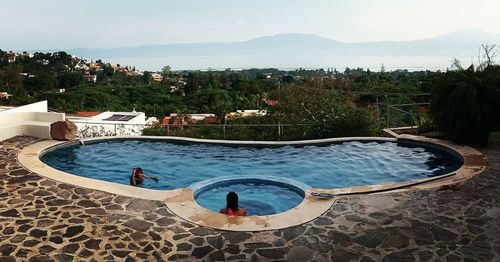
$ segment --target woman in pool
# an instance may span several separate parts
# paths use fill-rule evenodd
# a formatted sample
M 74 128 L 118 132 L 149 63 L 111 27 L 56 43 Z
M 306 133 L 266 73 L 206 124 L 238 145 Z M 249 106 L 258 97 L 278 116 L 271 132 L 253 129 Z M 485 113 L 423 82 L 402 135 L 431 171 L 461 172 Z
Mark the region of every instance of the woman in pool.
M 154 181 L 158 182 L 159 179 L 157 177 L 151 176 L 145 176 L 143 171 L 142 168 L 138 167 L 132 169 L 132 173 L 130 177 L 130 185 L 137 186 L 137 185 L 141 185 L 144 181 L 145 178 L 153 179 Z
M 226 208 L 221 209 L 219 213 L 226 214 L 229 216 L 246 216 L 247 214 L 246 209 L 244 208 L 239 208 L 238 205 L 238 195 L 234 192 L 229 192 L 226 197 L 226 201 L 227 203 Z

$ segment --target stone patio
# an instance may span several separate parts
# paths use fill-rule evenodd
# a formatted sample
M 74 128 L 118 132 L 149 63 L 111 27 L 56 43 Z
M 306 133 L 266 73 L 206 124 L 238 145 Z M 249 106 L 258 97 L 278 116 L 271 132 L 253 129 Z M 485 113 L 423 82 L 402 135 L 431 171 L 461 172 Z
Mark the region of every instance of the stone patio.
M 282 230 L 258 232 L 230 232 L 201 227 L 183 220 L 167 209 L 163 202 L 137 199 L 68 185 L 42 177 L 21 167 L 17 161 L 16 155 L 24 147 L 39 140 L 29 137 L 16 137 L 0 143 L 0 261 L 65 261 L 80 260 L 103 261 L 129 261 L 142 260 L 157 261 L 190 260 L 221 261 L 227 260 L 252 261 L 367 261 L 500 261 L 500 141 L 495 142 L 488 148 L 480 150 L 488 157 L 488 166 L 485 172 L 460 185 L 459 190 L 434 190 L 337 197 L 337 201 L 325 214 L 306 224 Z

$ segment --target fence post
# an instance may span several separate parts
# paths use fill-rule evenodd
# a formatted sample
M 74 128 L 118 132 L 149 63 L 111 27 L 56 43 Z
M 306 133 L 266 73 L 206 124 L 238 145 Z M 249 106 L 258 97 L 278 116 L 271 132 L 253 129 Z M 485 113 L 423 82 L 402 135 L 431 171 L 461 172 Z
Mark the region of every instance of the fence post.
M 389 117 L 390 113 L 389 115 L 390 110 L 389 112 L 390 107 L 391 106 L 387 105 L 387 114 L 386 119 L 387 123 L 386 124 L 386 128 L 389 128 Z
M 117 136 L 117 124 L 114 124 L 114 135 Z
M 278 140 L 280 140 L 281 134 L 281 129 L 279 121 L 278 123 Z
M 167 124 L 167 136 L 171 135 L 170 134 L 169 129 L 169 126 L 171 125 Z
M 226 124 L 223 124 L 223 138 L 225 141 L 226 137 Z

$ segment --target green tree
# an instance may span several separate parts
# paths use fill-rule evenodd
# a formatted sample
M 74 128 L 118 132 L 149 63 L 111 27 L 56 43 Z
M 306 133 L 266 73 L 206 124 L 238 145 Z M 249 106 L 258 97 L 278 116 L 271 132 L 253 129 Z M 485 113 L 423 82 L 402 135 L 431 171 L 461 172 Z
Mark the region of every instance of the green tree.
M 8 91 L 9 90 L 13 92 L 17 90 L 21 87 L 22 83 L 22 77 L 21 73 L 23 72 L 23 68 L 21 65 L 15 64 L 10 64 L 0 70 L 3 72 L 0 75 L 0 84 L 6 87 Z
M 61 88 L 68 89 L 75 87 L 82 84 L 84 82 L 84 78 L 82 73 L 80 72 L 66 72 L 59 75 L 58 78 L 59 87 Z
M 280 90 L 280 99 L 278 105 L 268 109 L 269 114 L 276 116 L 278 121 L 282 123 L 293 124 L 301 124 L 306 125 L 300 129 L 304 132 L 303 139 L 348 136 L 364 136 L 377 134 L 378 126 L 375 120 L 374 110 L 367 108 L 360 108 L 354 103 L 353 98 L 348 97 L 327 89 L 304 87 L 285 87 Z M 274 92 L 273 96 L 279 95 Z M 299 130 L 294 131 L 299 133 Z
M 214 113 L 215 113 L 220 122 L 223 123 L 225 122 L 225 114 L 232 109 L 232 100 L 230 96 L 228 91 L 219 89 L 208 89 L 207 92 L 208 92 L 209 100 L 209 110 Z
M 187 78 L 187 82 L 184 88 L 184 90 L 185 94 L 189 94 L 194 93 L 200 90 L 201 84 L 202 86 L 202 81 L 200 76 L 198 72 L 189 72 Z
M 466 70 L 450 71 L 435 80 L 433 88 L 430 112 L 438 127 L 448 135 L 454 142 L 475 145 L 483 145 L 487 144 L 489 133 L 498 127 L 498 117 L 500 114 L 500 107 L 498 101 L 500 101 L 500 66 L 488 66 L 482 71 L 475 71 L 473 65 Z

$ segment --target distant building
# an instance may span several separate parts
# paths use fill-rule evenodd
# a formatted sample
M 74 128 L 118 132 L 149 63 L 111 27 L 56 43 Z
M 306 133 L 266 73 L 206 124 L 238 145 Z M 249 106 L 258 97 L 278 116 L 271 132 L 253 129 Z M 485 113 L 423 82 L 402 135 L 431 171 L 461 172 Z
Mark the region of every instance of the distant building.
M 97 81 L 97 75 L 93 74 L 86 74 L 85 73 L 84 78 L 87 82 L 91 82 L 96 83 Z
M 322 81 L 335 79 L 335 77 L 333 76 L 327 75 L 325 76 L 313 76 L 312 75 L 311 80 L 318 81 Z
M 11 51 L 10 52 L 6 54 L 7 61 L 8 63 L 12 63 L 16 61 L 17 54 Z
M 129 71 L 130 70 L 126 67 L 119 66 L 121 65 L 119 64 L 110 64 L 111 67 L 115 73 L 128 73 Z
M 34 56 L 34 54 L 32 53 L 27 52 L 23 52 L 22 57 L 27 58 L 33 58 Z
M 157 118 L 155 117 L 149 117 L 146 119 L 146 123 L 144 123 L 148 126 L 153 126 L 159 124 L 159 122 Z
M 41 64 L 44 65 L 48 65 L 50 61 L 46 59 L 40 59 L 42 60 L 37 60 L 36 62 Z
M 72 115 L 67 114 L 66 118 L 76 124 L 78 128 L 77 136 L 84 138 L 89 137 L 113 136 L 117 135 L 126 136 L 138 136 L 142 134 L 142 130 L 146 127 L 146 117 L 144 112 L 107 112 L 78 112 Z
M 100 64 L 98 63 L 91 63 L 90 62 L 89 67 L 92 70 L 101 71 L 103 70 Z
M 130 71 L 126 72 L 127 76 L 143 76 L 143 72 L 136 70 L 134 71 Z
M 268 113 L 267 112 L 266 110 L 238 110 L 235 112 L 231 112 L 226 114 L 226 119 L 237 118 L 241 117 L 258 116 L 264 116 Z
M 217 117 L 214 115 L 216 114 L 190 114 L 189 116 L 191 120 L 192 123 L 196 124 L 197 122 L 212 123 L 217 123 Z
M 74 70 L 88 70 L 90 69 L 87 65 L 83 63 L 78 63 L 80 64 L 76 64 L 74 67 Z
M 162 123 L 162 127 L 164 127 L 170 125 L 174 125 L 174 121 L 172 116 L 165 116 L 163 119 Z M 175 125 L 179 125 L 179 123 L 175 123 Z
M 180 89 L 176 86 L 170 86 L 170 93 L 173 93 L 179 90 Z
M 264 103 L 269 106 L 276 106 L 278 104 L 278 100 L 268 99 L 264 99 Z
M 37 76 L 33 74 L 24 73 L 20 73 L 20 75 L 30 78 L 33 78 Z
M 77 112 L 75 113 L 77 114 L 73 115 L 68 114 L 68 116 L 75 117 L 93 117 L 98 115 L 102 113 L 103 112 L 91 111 L 80 111 L 82 112 Z
M 0 92 L 0 99 L 9 99 L 9 97 L 13 96 L 7 93 L 9 92 Z
M 152 80 L 155 81 L 159 82 L 163 81 L 163 76 L 161 74 L 157 73 L 152 73 L 151 76 Z
M 173 128 L 175 128 L 183 125 L 196 124 L 201 122 L 204 123 L 218 123 L 218 120 L 215 114 L 189 114 L 180 116 L 177 114 L 173 113 L 168 116 L 164 117 L 163 121 L 162 122 L 162 126 L 169 126 Z

